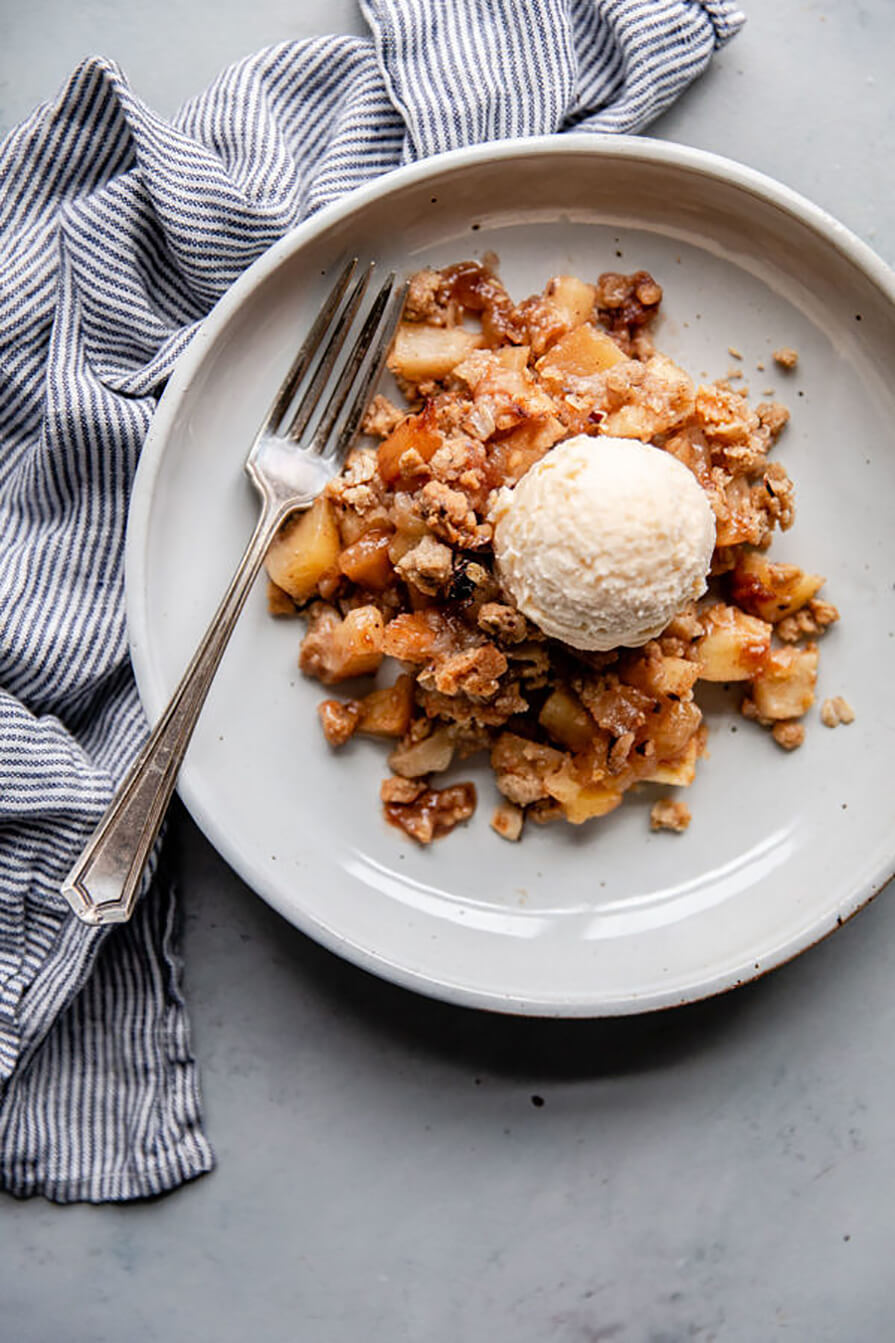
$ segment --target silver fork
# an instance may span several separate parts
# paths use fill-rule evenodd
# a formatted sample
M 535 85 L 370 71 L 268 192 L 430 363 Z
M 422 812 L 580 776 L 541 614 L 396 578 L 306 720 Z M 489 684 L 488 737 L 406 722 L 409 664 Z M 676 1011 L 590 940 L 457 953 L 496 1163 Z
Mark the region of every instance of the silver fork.
M 192 732 L 237 619 L 274 536 L 290 513 L 308 508 L 339 469 L 361 423 L 367 400 L 381 371 L 404 301 L 406 286 L 396 289 L 394 273 L 383 283 L 327 397 L 326 392 L 342 348 L 357 315 L 374 268 L 372 264 L 356 280 L 357 258 L 346 264 L 299 351 L 251 447 L 244 469 L 261 497 L 260 518 L 229 587 L 169 703 L 60 890 L 80 919 L 92 926 L 126 921 L 133 911 L 144 867 L 163 821 Z M 290 421 L 283 423 L 322 345 L 322 352 Z

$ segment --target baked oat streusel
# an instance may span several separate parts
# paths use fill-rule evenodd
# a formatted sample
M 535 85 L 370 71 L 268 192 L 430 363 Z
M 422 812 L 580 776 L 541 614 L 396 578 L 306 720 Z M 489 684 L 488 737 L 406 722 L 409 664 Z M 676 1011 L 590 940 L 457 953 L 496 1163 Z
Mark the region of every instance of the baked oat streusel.
M 645 782 L 681 787 L 691 782 L 707 736 L 696 694 L 699 681 L 742 684 L 742 714 L 766 728 L 787 751 L 802 743 L 802 717 L 814 700 L 819 637 L 839 616 L 818 594 L 823 578 L 765 556 L 775 528 L 788 529 L 794 520 L 793 482 L 770 453 L 789 416 L 784 406 L 769 401 L 754 407 L 726 381 L 696 386 L 687 373 L 653 346 L 650 329 L 661 302 L 662 289 L 647 272 L 601 274 L 594 284 L 558 275 L 539 293 L 516 305 L 489 264 L 467 262 L 415 274 L 389 362 L 408 407 L 375 396 L 363 427 L 380 445 L 359 447 L 311 510 L 285 526 L 268 556 L 271 613 L 302 612 L 308 623 L 299 658 L 302 670 L 327 686 L 378 672 L 386 658 L 402 665 L 394 681 L 353 700 L 326 699 L 318 710 L 327 741 L 340 748 L 356 733 L 392 740 L 391 775 L 381 787 L 386 817 L 423 845 L 469 817 L 477 804 L 472 784 L 435 788 L 431 780 L 457 761 L 487 751 L 502 798 L 491 824 L 503 838 L 518 840 L 526 818 L 539 823 L 562 818 L 577 824 L 615 809 L 628 789 Z M 491 508 L 498 488 L 512 485 L 559 442 L 578 434 L 639 438 L 674 455 L 691 471 L 708 496 L 717 523 L 710 596 L 680 611 L 659 636 L 640 648 L 587 654 L 545 637 L 502 592 L 493 567 Z M 652 827 L 682 831 L 690 821 L 685 805 L 665 798 L 653 807 Z

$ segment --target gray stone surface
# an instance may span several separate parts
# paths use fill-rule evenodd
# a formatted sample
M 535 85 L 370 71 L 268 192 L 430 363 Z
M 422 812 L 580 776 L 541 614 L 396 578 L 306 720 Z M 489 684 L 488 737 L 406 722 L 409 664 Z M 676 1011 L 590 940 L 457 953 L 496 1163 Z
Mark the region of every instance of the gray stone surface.
M 270 1341 L 477 1343 L 651 1343 L 864 1342 L 891 1339 L 895 1297 L 889 1264 L 895 1181 L 893 1074 L 895 901 L 888 892 L 836 936 L 759 984 L 697 1007 L 630 1021 L 557 1023 L 499 1019 L 428 1002 L 372 979 L 311 944 L 254 898 L 179 812 L 174 829 L 187 914 L 187 975 L 218 1171 L 177 1193 L 146 1206 L 59 1209 L 38 1200 L 1 1206 L 0 1338 L 18 1343 L 118 1343 Z M 751 23 L 702 81 L 653 131 L 742 160 L 813 196 L 895 261 L 895 216 L 890 169 L 895 101 L 889 75 L 895 19 L 890 0 L 745 0 Z M 317 0 L 113 5 L 97 0 L 34 0 L 5 13 L 0 65 L 0 118 L 8 125 L 55 88 L 77 57 L 95 50 L 118 58 L 142 96 L 166 113 L 238 55 L 292 34 L 362 27 L 354 5 Z

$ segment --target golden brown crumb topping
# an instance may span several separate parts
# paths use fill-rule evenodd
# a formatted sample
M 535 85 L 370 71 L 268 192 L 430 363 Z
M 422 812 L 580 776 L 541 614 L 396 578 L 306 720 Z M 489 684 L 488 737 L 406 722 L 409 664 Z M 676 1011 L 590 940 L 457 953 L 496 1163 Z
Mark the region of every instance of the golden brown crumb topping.
M 651 809 L 650 822 L 652 830 L 667 830 L 677 833 L 683 833 L 689 825 L 691 820 L 691 814 L 687 806 L 682 802 L 667 798 L 656 802 Z
M 496 807 L 491 819 L 491 827 L 503 838 L 509 841 L 518 841 L 521 837 L 525 813 L 522 809 L 505 800 Z
M 784 749 L 790 751 L 797 748 L 803 744 L 805 736 L 805 730 L 804 725 L 796 720 L 785 720 L 774 723 L 771 733 L 775 741 Z
M 841 724 L 849 725 L 855 720 L 855 713 L 852 707 L 844 697 L 840 696 L 824 699 L 821 709 L 821 719 L 825 726 L 833 728 Z
M 818 658 L 816 638 L 838 619 L 837 609 L 818 595 L 824 578 L 766 557 L 774 531 L 792 526 L 794 485 L 773 453 L 790 415 L 773 400 L 752 407 L 739 381 L 699 384 L 653 345 L 650 329 L 663 295 L 649 272 L 603 273 L 592 282 L 561 274 L 517 305 L 489 263 L 465 262 L 414 274 L 388 364 L 409 404 L 402 409 L 381 393 L 372 399 L 363 428 L 379 445 L 359 447 L 309 511 L 282 529 L 268 556 L 270 610 L 276 615 L 301 611 L 308 623 L 299 658 L 303 673 L 327 685 L 375 674 L 388 657 L 403 665 L 400 676 L 359 698 L 325 700 L 318 708 L 323 732 L 335 749 L 360 733 L 391 741 L 390 776 L 381 789 L 387 819 L 423 845 L 467 818 L 476 804 L 471 783 L 435 789 L 431 781 L 456 761 L 487 751 L 502 800 L 491 821 L 497 834 L 515 841 L 528 817 L 540 824 L 561 818 L 575 824 L 610 813 L 634 785 L 688 786 L 706 747 L 706 732 L 696 695 L 701 681 L 740 685 L 743 716 L 767 728 L 786 751 L 802 743 L 802 717 L 813 702 Z M 502 592 L 494 569 L 492 508 L 498 489 L 512 486 L 559 441 L 579 434 L 635 437 L 677 456 L 705 490 L 717 520 L 711 591 L 705 602 L 685 608 L 644 648 L 584 654 L 543 636 Z M 690 821 L 685 805 L 666 797 L 653 807 L 651 825 L 681 832 Z M 845 700 L 825 701 L 822 721 L 851 722 Z M 796 352 L 777 350 L 776 362 L 792 368 Z

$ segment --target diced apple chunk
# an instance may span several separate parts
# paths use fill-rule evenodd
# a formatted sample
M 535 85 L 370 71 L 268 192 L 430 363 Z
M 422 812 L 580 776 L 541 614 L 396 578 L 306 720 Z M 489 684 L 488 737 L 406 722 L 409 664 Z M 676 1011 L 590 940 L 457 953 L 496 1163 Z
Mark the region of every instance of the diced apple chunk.
M 438 728 L 421 741 L 407 744 L 402 743 L 388 756 L 388 763 L 393 772 L 405 778 L 419 778 L 430 773 L 441 772 L 447 769 L 453 758 L 455 747 L 455 733 L 448 725 Z
M 379 474 L 387 484 L 395 484 L 406 470 L 406 463 L 412 458 L 418 464 L 428 462 L 442 444 L 444 438 L 437 427 L 434 404 L 429 402 L 420 414 L 407 416 L 379 446 L 377 456 Z
M 608 334 L 586 322 L 559 339 L 537 363 L 536 367 L 545 385 L 550 389 L 561 389 L 572 378 L 590 377 L 624 361 L 626 357 Z
M 393 685 L 372 691 L 359 702 L 360 711 L 356 730 L 365 735 L 400 738 L 409 731 L 413 706 L 413 677 L 402 673 Z
M 362 587 L 376 591 L 384 589 L 391 579 L 393 572 L 389 551 L 393 536 L 392 530 L 373 528 L 361 535 L 356 541 L 341 552 L 338 562 L 341 572 L 353 582 Z
M 699 753 L 699 738 L 695 734 L 688 742 L 682 753 L 673 760 L 661 762 L 645 777 L 645 781 L 668 785 L 686 787 L 693 783 L 696 770 L 696 763 Z
M 701 679 L 718 682 L 750 680 L 760 671 L 769 653 L 772 627 L 766 622 L 720 602 L 709 608 L 701 618 L 706 632 L 696 645 Z
M 307 633 L 300 649 L 299 665 L 304 672 L 327 685 L 370 674 L 377 670 L 383 658 L 383 619 L 378 609 L 370 605 L 354 608 L 343 619 L 334 608 L 321 605 L 320 609 L 313 610 Z
M 621 680 L 653 696 L 674 694 L 680 696 L 687 694 L 700 676 L 700 667 L 697 662 L 679 657 L 659 654 L 655 656 L 643 655 L 632 659 L 621 673 Z
M 553 740 L 573 751 L 583 751 L 592 743 L 597 730 L 595 721 L 575 694 L 563 688 L 556 688 L 544 703 L 538 721 Z
M 821 575 L 807 573 L 793 565 L 769 562 L 761 553 L 753 552 L 740 556 L 730 578 L 732 600 L 740 607 L 765 621 L 776 623 L 799 610 L 815 596 L 825 581 Z
M 568 432 L 556 415 L 548 414 L 527 419 L 502 438 L 489 442 L 487 467 L 489 483 L 493 486 L 516 484 L 531 466 L 541 459 L 553 445 Z
M 384 635 L 384 650 L 386 655 L 401 661 L 419 664 L 427 662 L 432 654 L 439 631 L 437 615 L 425 610 L 399 614 L 386 625 Z
M 390 370 L 414 384 L 431 379 L 439 380 L 447 376 L 457 364 L 485 343 L 483 335 L 458 327 L 439 327 L 416 323 L 402 322 L 398 328 L 388 362 Z
M 688 744 L 700 728 L 702 721 L 702 713 L 699 707 L 693 700 L 677 701 L 672 699 L 664 703 L 661 712 L 650 725 L 649 736 L 655 750 L 655 757 L 659 762 L 675 759 L 687 748 Z
M 544 291 L 545 296 L 561 313 L 571 327 L 576 327 L 588 321 L 593 314 L 596 297 L 596 287 L 570 275 L 558 275 L 549 281 Z
M 494 359 L 506 370 L 521 373 L 526 370 L 530 353 L 530 346 L 525 345 L 521 346 L 505 346 L 498 350 L 491 352 Z
M 622 792 L 602 782 L 582 783 L 576 776 L 575 767 L 568 763 L 546 778 L 544 784 L 547 794 L 561 804 L 566 819 L 573 824 L 580 824 L 592 818 L 606 815 L 617 807 L 622 801 Z
M 337 564 L 341 544 L 339 530 L 332 504 L 324 497 L 319 497 L 306 512 L 287 522 L 272 542 L 266 557 L 266 566 L 269 577 L 295 601 L 304 602 L 315 594 L 320 579 Z
M 809 644 L 802 648 L 791 646 L 774 649 L 767 658 L 761 672 L 753 681 L 752 696 L 758 714 L 765 719 L 780 720 L 797 718 L 806 713 L 813 703 L 818 661 L 817 645 Z

